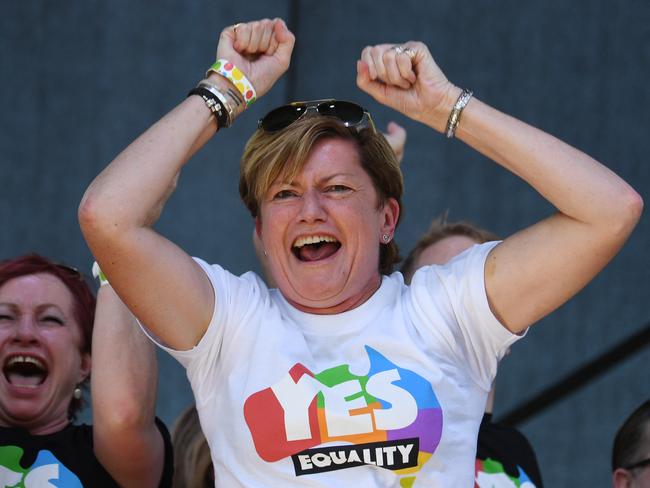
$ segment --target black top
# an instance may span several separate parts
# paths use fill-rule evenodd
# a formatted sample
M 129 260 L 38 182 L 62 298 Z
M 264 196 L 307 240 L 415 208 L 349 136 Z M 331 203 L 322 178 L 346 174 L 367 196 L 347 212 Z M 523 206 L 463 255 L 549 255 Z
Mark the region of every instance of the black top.
M 47 435 L 31 435 L 25 428 L 0 428 L 0 478 L 9 486 L 19 485 L 27 487 L 54 486 L 47 483 L 50 479 L 57 487 L 68 488 L 90 487 L 95 488 L 114 488 L 118 486 L 94 455 L 93 446 L 92 425 L 81 425 L 69 425 L 59 432 Z M 156 424 L 160 431 L 164 441 L 165 451 L 163 473 L 160 484 L 161 488 L 171 487 L 173 471 L 173 454 L 169 432 L 162 422 L 156 419 Z
M 478 438 L 476 466 L 476 472 L 477 486 L 481 486 L 478 482 L 479 475 L 485 477 L 486 481 L 490 475 L 497 476 L 505 474 L 513 480 L 517 480 L 522 484 L 526 481 L 532 482 L 535 488 L 543 488 L 540 472 L 535 454 L 530 444 L 524 435 L 514 428 L 492 422 L 492 415 L 485 413 L 481 423 Z

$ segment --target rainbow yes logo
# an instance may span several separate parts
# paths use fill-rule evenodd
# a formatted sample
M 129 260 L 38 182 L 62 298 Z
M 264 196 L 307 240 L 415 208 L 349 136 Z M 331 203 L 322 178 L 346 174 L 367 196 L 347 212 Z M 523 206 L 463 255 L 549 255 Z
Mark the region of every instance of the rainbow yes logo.
M 424 378 L 409 370 L 397 366 L 377 351 L 365 346 L 371 366 L 366 376 L 358 376 L 351 373 L 348 365 L 339 365 L 315 374 L 299 363 L 275 384 L 250 396 L 245 402 L 244 413 L 258 455 L 267 462 L 273 462 L 291 456 L 297 476 L 365 465 L 374 465 L 403 474 L 414 473 L 429 459 L 439 444 L 442 431 L 443 414 L 432 387 Z

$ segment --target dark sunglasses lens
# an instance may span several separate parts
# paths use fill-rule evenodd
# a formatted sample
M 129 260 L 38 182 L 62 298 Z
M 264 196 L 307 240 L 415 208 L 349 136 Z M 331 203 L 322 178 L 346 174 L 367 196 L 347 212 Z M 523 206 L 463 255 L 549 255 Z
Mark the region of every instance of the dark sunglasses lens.
M 364 109 L 360 106 L 354 103 L 343 101 L 332 101 L 323 103 L 318 106 L 318 112 L 322 115 L 335 117 L 347 124 L 357 124 L 362 120 L 364 113 Z
M 72 277 L 75 278 L 85 281 L 85 277 L 84 274 L 77 269 L 73 267 L 64 264 L 58 263 L 54 265 L 60 270 L 61 270 Z
M 278 131 L 287 127 L 297 120 L 304 112 L 304 106 L 298 106 L 286 105 L 275 109 L 270 112 L 261 120 L 261 128 L 268 132 L 273 132 Z
M 77 269 L 73 267 L 63 264 L 58 263 L 56 265 L 58 268 L 71 275 L 78 276 L 83 276 L 81 272 Z

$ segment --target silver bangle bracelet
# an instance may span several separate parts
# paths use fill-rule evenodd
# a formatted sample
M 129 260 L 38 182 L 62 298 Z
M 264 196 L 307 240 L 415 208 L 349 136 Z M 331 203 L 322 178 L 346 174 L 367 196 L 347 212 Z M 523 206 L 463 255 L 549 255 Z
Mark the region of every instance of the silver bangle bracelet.
M 231 100 L 226 96 L 214 85 L 204 80 L 197 85 L 199 88 L 203 88 L 209 91 L 221 102 L 227 113 L 227 123 L 224 128 L 230 127 L 235 118 L 235 115 Z
M 471 98 L 473 94 L 473 92 L 464 88 L 453 107 L 450 113 L 447 124 L 445 133 L 447 138 L 453 138 L 460 121 L 460 117 L 463 110 Z

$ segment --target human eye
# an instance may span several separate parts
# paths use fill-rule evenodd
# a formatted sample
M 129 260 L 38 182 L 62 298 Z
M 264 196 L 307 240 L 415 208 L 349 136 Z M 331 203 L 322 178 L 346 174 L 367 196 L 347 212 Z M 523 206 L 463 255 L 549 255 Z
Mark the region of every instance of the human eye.
M 277 192 L 273 195 L 273 199 L 276 200 L 283 200 L 296 196 L 296 193 L 291 190 L 285 189 Z
M 0 307 L 0 321 L 6 322 L 7 321 L 13 320 L 15 316 L 15 311 L 12 310 L 11 307 L 8 307 L 4 305 Z
M 344 185 L 338 184 L 334 185 L 331 185 L 326 188 L 326 192 L 335 193 L 343 193 L 348 192 L 352 190 L 350 187 Z
M 41 321 L 47 323 L 45 324 L 54 325 L 60 325 L 60 326 L 64 325 L 64 322 L 60 317 L 53 315 L 48 314 L 41 317 Z

